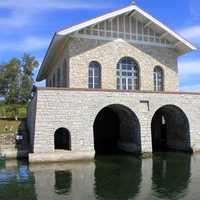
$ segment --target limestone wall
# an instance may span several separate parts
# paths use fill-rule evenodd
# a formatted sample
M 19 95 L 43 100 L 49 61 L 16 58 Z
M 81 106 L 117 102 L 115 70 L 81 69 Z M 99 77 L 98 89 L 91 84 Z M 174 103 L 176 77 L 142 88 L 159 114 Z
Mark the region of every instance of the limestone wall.
M 177 91 L 179 84 L 178 76 L 177 57 L 177 53 L 175 49 L 168 48 L 134 44 L 118 39 L 119 40 L 108 41 L 87 39 L 71 38 L 66 46 L 64 51 L 57 56 L 57 61 L 52 63 L 52 67 L 49 72 L 48 81 L 53 79 L 53 74 L 57 75 L 57 69 L 59 68 L 62 70 L 63 63 L 65 58 L 69 66 L 69 84 L 71 88 L 88 88 L 88 66 L 91 61 L 97 61 L 101 64 L 102 70 L 102 89 L 116 89 L 116 68 L 117 64 L 122 57 L 131 57 L 137 61 L 139 65 L 140 71 L 140 90 L 154 90 L 153 79 L 153 73 L 154 67 L 158 65 L 161 66 L 164 72 L 164 87 L 165 91 Z
M 117 40 L 109 42 L 84 39 L 73 39 L 69 45 L 70 67 L 70 72 L 71 84 L 70 84 L 72 88 L 88 88 L 88 66 L 91 61 L 97 61 L 101 64 L 102 70 L 102 89 L 116 89 L 116 68 L 117 64 L 122 57 L 131 57 L 137 61 L 139 65 L 140 71 L 140 90 L 154 90 L 153 81 L 153 71 L 155 66 L 158 65 L 162 67 L 164 72 L 164 83 L 166 91 L 178 91 L 178 73 L 175 50 L 172 49 L 155 47 L 143 45 L 138 45 L 129 43 L 122 40 Z
M 165 105 L 175 105 L 182 109 L 188 118 L 190 129 L 190 138 L 191 146 L 195 152 L 200 150 L 200 125 L 199 121 L 200 117 L 200 95 L 195 94 L 177 93 L 154 93 L 148 92 L 142 93 L 107 91 L 69 90 L 43 89 L 39 89 L 37 95 L 37 107 L 35 125 L 34 152 L 54 152 L 54 134 L 56 130 L 61 127 L 67 128 L 71 134 L 71 143 L 72 151 L 94 151 L 93 126 L 94 120 L 101 109 L 111 104 L 119 104 L 124 105 L 131 109 L 139 119 L 141 130 L 141 136 L 142 152 L 152 152 L 151 135 L 151 123 L 154 113 L 161 107 Z

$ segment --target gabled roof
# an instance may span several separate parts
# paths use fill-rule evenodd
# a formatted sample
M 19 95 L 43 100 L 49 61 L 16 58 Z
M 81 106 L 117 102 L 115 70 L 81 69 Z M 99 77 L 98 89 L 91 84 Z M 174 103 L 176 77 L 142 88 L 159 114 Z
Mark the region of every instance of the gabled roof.
M 41 81 L 41 80 L 45 79 L 45 74 L 48 67 L 49 63 L 51 63 L 51 58 L 54 54 L 55 49 L 62 45 L 66 38 L 70 35 L 85 28 L 86 28 L 107 20 L 118 16 L 126 13 L 128 14 L 134 12 L 146 19 L 145 20 L 150 24 L 163 32 L 162 36 L 166 37 L 173 38 L 176 42 L 177 49 L 180 50 L 180 55 L 197 49 L 195 46 L 175 32 L 156 19 L 140 8 L 134 4 L 133 4 L 129 6 L 121 9 L 101 16 L 87 21 L 79 24 L 59 31 L 55 33 L 53 38 L 48 49 L 44 59 L 37 77 L 37 81 Z

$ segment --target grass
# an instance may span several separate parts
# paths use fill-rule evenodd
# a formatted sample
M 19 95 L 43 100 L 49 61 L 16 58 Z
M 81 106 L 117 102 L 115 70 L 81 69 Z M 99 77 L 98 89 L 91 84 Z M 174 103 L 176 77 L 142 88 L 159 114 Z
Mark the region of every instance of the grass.
M 21 121 L 11 120 L 0 120 L 0 134 L 16 133 L 18 131 L 20 123 L 21 123 Z
M 17 133 L 20 127 L 21 120 L 16 121 L 15 119 L 16 111 L 17 110 L 18 115 L 17 115 L 19 119 L 23 119 L 26 118 L 27 114 L 27 105 L 8 105 L 3 102 L 0 101 L 0 134 L 6 134 L 13 133 Z

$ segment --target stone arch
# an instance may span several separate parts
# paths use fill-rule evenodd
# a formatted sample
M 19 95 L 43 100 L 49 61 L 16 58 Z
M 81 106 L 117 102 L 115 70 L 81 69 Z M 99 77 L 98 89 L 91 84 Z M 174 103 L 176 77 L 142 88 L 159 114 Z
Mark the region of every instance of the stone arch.
M 56 149 L 71 150 L 71 135 L 68 129 L 61 127 L 63 128 L 59 128 L 55 131 L 54 138 L 54 148 Z
M 152 145 L 153 152 L 166 151 L 182 151 L 191 152 L 190 134 L 190 130 L 188 118 L 187 117 L 183 110 L 177 106 L 173 105 L 165 105 L 158 109 L 155 113 L 152 119 L 151 125 Z
M 139 121 L 135 113 L 131 109 L 126 106 L 119 104 L 112 104 L 107 106 L 100 110 L 96 117 L 93 125 L 94 139 L 94 146 L 96 154 L 117 154 L 123 152 L 134 154 L 139 154 L 141 151 L 140 125 Z

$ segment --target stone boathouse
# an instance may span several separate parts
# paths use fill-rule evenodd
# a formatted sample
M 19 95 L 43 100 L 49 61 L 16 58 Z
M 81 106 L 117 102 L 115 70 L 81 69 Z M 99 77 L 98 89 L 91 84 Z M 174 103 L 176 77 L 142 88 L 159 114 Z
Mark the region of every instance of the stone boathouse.
M 97 153 L 117 153 L 122 151 L 133 154 L 139 154 L 143 152 L 172 151 L 181 151 L 192 152 L 200 150 L 200 94 L 179 92 L 179 82 L 177 61 L 178 57 L 196 49 L 193 45 L 133 3 L 124 8 L 56 32 L 51 42 L 37 77 L 37 81 L 46 80 L 46 87 L 37 89 L 28 110 L 28 125 L 30 133 L 31 152 L 29 156 L 30 162 L 45 161 L 55 161 L 86 158 L 92 158 Z

